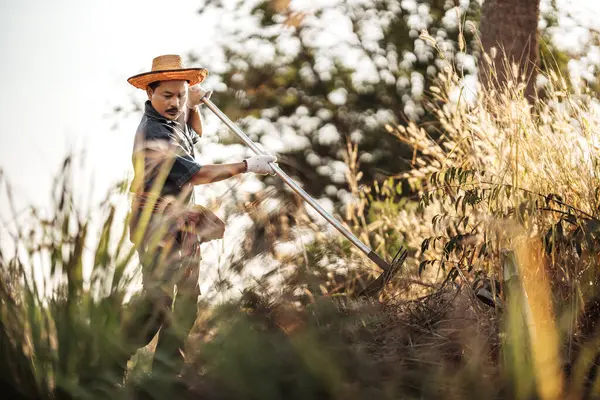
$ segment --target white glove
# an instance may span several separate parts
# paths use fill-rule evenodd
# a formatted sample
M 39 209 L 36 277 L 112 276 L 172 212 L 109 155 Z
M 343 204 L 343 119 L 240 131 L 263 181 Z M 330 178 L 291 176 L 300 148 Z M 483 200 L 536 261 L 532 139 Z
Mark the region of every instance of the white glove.
M 188 88 L 188 95 L 186 105 L 189 109 L 193 109 L 200 104 L 201 104 L 201 100 L 205 97 L 209 100 L 213 92 L 214 91 L 208 91 L 201 86 L 201 84 L 197 84 Z
M 277 161 L 276 157 L 269 155 L 258 155 L 244 160 L 247 167 L 246 172 L 252 172 L 258 174 L 265 175 L 267 174 L 272 175 L 276 174 L 273 169 L 269 164 Z

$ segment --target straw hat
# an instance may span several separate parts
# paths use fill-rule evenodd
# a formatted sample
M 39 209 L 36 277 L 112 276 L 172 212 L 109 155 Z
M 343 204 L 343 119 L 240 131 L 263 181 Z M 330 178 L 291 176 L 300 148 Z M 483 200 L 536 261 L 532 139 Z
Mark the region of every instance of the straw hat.
M 139 74 L 128 78 L 128 82 L 137 88 L 145 90 L 148 85 L 153 82 L 167 80 L 188 80 L 190 86 L 202 82 L 208 74 L 208 70 L 204 68 L 185 68 L 180 55 L 162 55 L 153 59 L 151 71 Z

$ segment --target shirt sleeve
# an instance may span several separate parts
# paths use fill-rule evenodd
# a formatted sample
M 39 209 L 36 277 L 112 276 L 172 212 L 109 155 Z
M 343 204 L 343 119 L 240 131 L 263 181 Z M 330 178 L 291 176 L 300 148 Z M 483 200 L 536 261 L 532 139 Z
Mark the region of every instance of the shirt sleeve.
M 173 163 L 166 180 L 170 181 L 179 188 L 189 181 L 192 177 L 195 174 L 200 170 L 201 166 L 190 152 L 185 149 L 177 140 L 174 133 L 164 129 L 155 129 L 146 137 L 145 146 L 146 167 L 153 165 L 158 168 L 165 163 Z
M 187 124 L 187 129 L 190 136 L 193 144 L 195 144 L 199 141 L 200 137 L 197 133 L 192 127 L 191 125 Z

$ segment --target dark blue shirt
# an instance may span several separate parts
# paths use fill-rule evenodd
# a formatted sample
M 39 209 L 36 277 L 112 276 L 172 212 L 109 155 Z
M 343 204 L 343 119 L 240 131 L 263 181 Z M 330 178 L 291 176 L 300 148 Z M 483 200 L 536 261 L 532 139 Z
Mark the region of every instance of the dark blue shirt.
M 153 108 L 150 101 L 146 101 L 144 114 L 137 130 L 134 141 L 132 156 L 132 160 L 134 168 L 134 179 L 130 190 L 137 194 L 150 193 L 162 169 L 167 174 L 164 184 L 158 191 L 159 196 L 172 195 L 178 197 L 186 187 L 187 197 L 184 203 L 192 201 L 193 187 L 190 180 L 194 174 L 200 170 L 201 166 L 194 158 L 194 144 L 200 139 L 195 131 L 183 121 L 183 116 L 176 122 L 163 117 Z

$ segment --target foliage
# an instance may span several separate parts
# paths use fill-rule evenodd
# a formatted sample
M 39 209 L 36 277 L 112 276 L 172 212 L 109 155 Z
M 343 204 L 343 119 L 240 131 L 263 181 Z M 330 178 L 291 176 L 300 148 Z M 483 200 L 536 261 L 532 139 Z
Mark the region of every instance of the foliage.
M 419 206 L 402 210 L 395 218 L 373 218 L 384 222 L 383 229 L 393 228 L 399 231 L 415 256 L 409 263 L 410 272 L 429 282 L 439 290 L 453 284 L 468 288 L 478 297 L 482 284 L 490 286 L 490 303 L 506 320 L 508 332 L 520 332 L 526 344 L 506 342 L 507 360 L 518 367 L 513 376 L 516 394 L 525 398 L 536 391 L 541 397 L 553 398 L 564 391 L 563 361 L 568 364 L 590 360 L 589 350 L 597 343 L 600 270 L 598 255 L 598 193 L 600 171 L 596 155 L 599 149 L 596 133 L 600 120 L 597 113 L 598 101 L 591 92 L 584 91 L 581 95 L 571 92 L 565 79 L 551 71 L 546 78 L 545 97 L 530 108 L 524 96 L 524 84 L 515 77 L 498 91 L 482 91 L 474 101 L 466 101 L 463 93 L 466 89 L 457 73 L 449 69 L 431 89 L 432 95 L 431 109 L 438 117 L 444 133 L 434 138 L 423 128 L 416 125 L 388 127 L 390 133 L 413 147 L 413 170 L 398 176 L 419 192 Z M 389 296 L 407 296 L 405 274 L 389 287 Z M 538 340 L 545 343 L 543 349 L 539 348 Z
M 386 135 L 383 128 L 386 123 L 404 123 L 411 119 L 434 121 L 422 105 L 423 96 L 441 66 L 441 59 L 419 36 L 420 30 L 429 28 L 446 50 L 443 56 L 453 57 L 465 72 L 475 73 L 473 58 L 458 49 L 459 18 L 462 22 L 478 20 L 478 2 L 463 2 L 458 9 L 449 1 L 429 1 L 401 2 L 377 0 L 373 1 L 338 1 L 325 5 L 313 4 L 309 10 L 296 10 L 293 3 L 282 1 L 251 1 L 250 19 L 246 14 L 249 7 L 242 7 L 240 2 L 206 1 L 200 11 L 206 13 L 214 7 L 221 8 L 240 22 L 232 31 L 224 35 L 225 67 L 215 68 L 226 89 L 218 93 L 220 105 L 234 120 L 240 118 L 252 136 L 279 155 L 281 165 L 304 184 L 307 191 L 318 198 L 325 195 L 337 202 L 347 197 L 343 160 L 347 140 L 351 140 L 361 145 L 364 182 L 370 182 L 406 170 L 407 147 Z M 466 31 L 461 37 L 473 41 L 472 31 Z M 211 64 L 199 54 L 191 57 Z M 251 25 L 243 30 L 239 25 Z
M 2 306 L 0 310 L 3 367 L 2 384 L 8 391 L 10 398 L 35 399 L 107 398 L 116 395 L 115 387 L 123 376 L 116 363 L 126 346 L 121 334 L 123 311 L 122 303 L 131 284 L 131 277 L 127 269 L 133 254 L 126 240 L 127 230 L 115 231 L 121 224 L 116 206 L 108 199 L 97 211 L 101 222 L 98 234 L 92 227 L 91 211 L 86 213 L 76 209 L 71 174 L 71 158 L 67 158 L 54 186 L 52 214 L 46 216 L 35 208 L 21 216 L 13 215 L 14 225 L 12 241 L 15 247 L 13 256 L 0 255 L 0 297 Z M 91 271 L 88 275 L 85 270 L 90 264 Z

